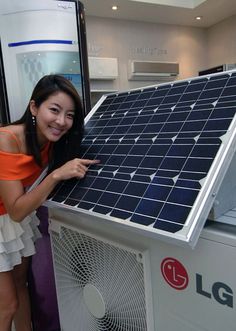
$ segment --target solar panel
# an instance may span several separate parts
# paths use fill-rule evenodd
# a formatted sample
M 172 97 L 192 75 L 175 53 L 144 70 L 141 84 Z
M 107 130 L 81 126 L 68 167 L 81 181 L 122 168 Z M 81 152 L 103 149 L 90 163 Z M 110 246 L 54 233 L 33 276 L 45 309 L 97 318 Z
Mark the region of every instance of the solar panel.
M 88 116 L 85 123 L 85 136 L 82 143 L 81 157 L 91 159 L 100 159 L 101 163 L 91 166 L 85 178 L 81 180 L 72 179 L 61 183 L 48 201 L 49 205 L 64 207 L 96 217 L 101 217 L 108 222 L 115 222 L 125 230 L 129 229 L 138 231 L 150 236 L 181 244 L 195 245 L 212 206 L 217 192 L 233 156 L 235 148 L 236 126 L 235 122 L 236 100 L 236 72 L 232 71 L 133 90 L 103 96 Z

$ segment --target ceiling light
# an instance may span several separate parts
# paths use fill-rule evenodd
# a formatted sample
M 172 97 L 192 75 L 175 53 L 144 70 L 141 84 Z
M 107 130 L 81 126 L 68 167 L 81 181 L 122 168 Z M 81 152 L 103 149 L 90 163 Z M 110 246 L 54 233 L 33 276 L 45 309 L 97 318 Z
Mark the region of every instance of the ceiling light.
M 195 19 L 197 20 L 201 20 L 202 18 L 202 16 L 196 16 Z
M 117 10 L 118 8 L 118 6 L 114 5 L 112 6 L 112 10 Z

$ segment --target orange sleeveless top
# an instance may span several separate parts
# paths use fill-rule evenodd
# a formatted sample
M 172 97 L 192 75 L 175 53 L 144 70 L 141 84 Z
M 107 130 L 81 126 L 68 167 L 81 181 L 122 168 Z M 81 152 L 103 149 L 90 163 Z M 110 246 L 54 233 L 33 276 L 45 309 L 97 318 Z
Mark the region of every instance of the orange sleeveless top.
M 45 145 L 45 146 L 41 152 L 42 162 L 43 166 L 39 167 L 36 163 L 33 157 L 29 155 L 18 153 L 12 153 L 0 151 L 0 180 L 20 180 L 25 188 L 33 184 L 35 180 L 39 177 L 43 169 L 48 163 L 48 157 L 50 146 L 50 142 Z M 6 210 L 0 196 L 0 215 L 7 214 Z M 10 133 L 12 137 L 17 143 L 19 146 L 19 142 L 16 136 L 11 132 L 7 130 L 3 130 L 1 127 L 1 130 Z

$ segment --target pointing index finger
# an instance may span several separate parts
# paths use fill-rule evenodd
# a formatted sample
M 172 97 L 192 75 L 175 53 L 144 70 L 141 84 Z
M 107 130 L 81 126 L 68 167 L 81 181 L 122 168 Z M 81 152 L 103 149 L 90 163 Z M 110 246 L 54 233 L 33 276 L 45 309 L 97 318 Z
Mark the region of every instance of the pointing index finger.
M 83 159 L 81 159 L 81 163 L 84 165 L 89 165 L 96 164 L 100 163 L 100 160 L 95 159 L 97 160 Z

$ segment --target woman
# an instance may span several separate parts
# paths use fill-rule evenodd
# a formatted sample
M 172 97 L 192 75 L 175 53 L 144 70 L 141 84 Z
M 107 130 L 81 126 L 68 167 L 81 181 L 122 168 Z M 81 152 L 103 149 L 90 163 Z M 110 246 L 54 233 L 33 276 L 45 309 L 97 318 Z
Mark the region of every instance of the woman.
M 35 253 L 34 242 L 37 237 L 37 220 L 33 212 L 43 203 L 50 193 L 61 180 L 66 180 L 74 177 L 83 178 L 89 166 L 98 162 L 97 160 L 89 160 L 76 158 L 83 133 L 83 112 L 79 95 L 71 83 L 60 75 L 49 75 L 44 77 L 37 83 L 25 112 L 21 119 L 7 126 L 0 128 L 0 331 L 10 331 L 13 319 L 17 331 L 31 331 L 30 308 L 26 277 L 29 257 Z M 27 192 L 27 188 L 33 183 L 47 165 L 50 165 L 48 174 L 37 187 Z

